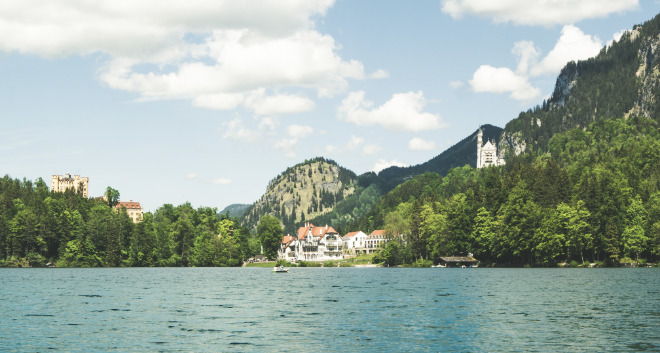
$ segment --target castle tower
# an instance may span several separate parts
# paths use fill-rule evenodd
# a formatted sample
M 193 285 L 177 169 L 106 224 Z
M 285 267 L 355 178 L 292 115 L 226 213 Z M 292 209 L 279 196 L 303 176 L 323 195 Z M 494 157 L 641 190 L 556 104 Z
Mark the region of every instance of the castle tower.
M 87 177 L 81 177 L 78 175 L 70 176 L 72 175 L 68 173 L 64 175 L 52 175 L 51 182 L 51 192 L 64 192 L 68 189 L 72 189 L 77 192 L 81 192 L 83 197 L 88 198 L 89 178 Z
M 490 166 L 500 166 L 505 165 L 505 160 L 498 157 L 496 141 L 489 140 L 483 143 L 483 132 L 481 128 L 479 128 L 477 146 L 477 168 L 482 168 Z
M 478 131 L 477 150 L 477 160 L 476 167 L 477 169 L 482 168 L 482 162 L 481 155 L 483 143 L 483 133 L 481 127 L 480 127 Z

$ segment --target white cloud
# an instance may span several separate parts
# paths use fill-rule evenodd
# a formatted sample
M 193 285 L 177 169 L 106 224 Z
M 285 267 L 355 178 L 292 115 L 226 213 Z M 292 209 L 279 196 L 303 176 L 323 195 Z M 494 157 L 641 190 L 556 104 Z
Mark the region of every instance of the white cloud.
M 189 173 L 185 175 L 185 179 L 190 180 L 194 179 L 198 176 L 197 175 L 196 173 Z
M 543 74 L 556 74 L 570 61 L 576 61 L 586 59 L 597 55 L 603 47 L 603 43 L 597 37 L 593 37 L 584 33 L 578 28 L 572 25 L 567 25 L 563 27 L 561 36 L 554 47 L 540 63 L 531 70 L 531 74 L 535 76 Z
M 350 139 L 346 146 L 347 149 L 349 150 L 353 150 L 357 148 L 364 142 L 364 138 L 352 135 L 351 135 Z
M 548 26 L 560 24 L 571 24 L 586 19 L 606 17 L 610 14 L 637 9 L 639 0 L 554 0 L 550 1 L 510 0 L 504 1 L 482 0 L 443 0 L 441 10 L 454 18 L 460 18 L 466 15 L 475 15 L 491 19 L 496 22 L 510 22 L 521 25 L 535 25 Z
M 223 124 L 224 130 L 223 138 L 227 139 L 231 139 L 239 141 L 250 142 L 255 142 L 260 138 L 261 134 L 258 130 L 252 130 L 244 126 L 240 118 L 236 118 Z
M 51 2 L 45 7 L 40 0 L 8 0 L 0 3 L 0 30 L 4 35 L 0 42 L 0 50 L 35 54 L 45 56 L 61 56 L 99 52 L 122 57 L 142 58 L 189 45 L 184 39 L 185 34 L 199 35 L 216 30 L 255 28 L 261 32 L 279 36 L 286 35 L 301 29 L 310 29 L 313 25 L 312 16 L 323 15 L 333 5 L 334 0 L 307 1 L 303 0 L 268 0 L 237 4 L 230 1 L 221 2 L 212 0 L 169 0 L 166 7 L 159 0 L 100 0 L 92 2 L 64 1 Z
M 211 181 L 212 184 L 223 185 L 227 185 L 232 183 L 232 179 L 226 178 L 216 178 Z
M 298 142 L 298 138 L 291 138 L 289 139 L 282 139 L 276 142 L 274 146 L 277 150 L 279 150 L 288 158 L 295 158 L 296 154 L 295 152 L 295 148 Z
M 266 96 L 264 90 L 262 89 L 253 94 L 249 95 L 245 102 L 245 106 L 257 115 L 273 115 L 297 113 L 313 110 L 315 107 L 315 103 L 305 96 L 288 94 L 277 94 L 269 96 Z
M 417 92 L 399 93 L 393 95 L 391 99 L 379 107 L 375 107 L 373 102 L 364 100 L 365 91 L 359 91 L 355 92 L 351 92 L 342 102 L 338 110 L 338 118 L 361 126 L 365 125 L 367 126 L 380 125 L 390 130 L 420 131 L 425 130 L 442 128 L 446 126 L 438 115 L 429 113 L 423 111 L 426 101 L 421 91 Z
M 515 43 L 513 48 L 512 53 L 518 57 L 518 65 L 516 71 L 517 73 L 522 75 L 526 74 L 531 66 L 536 64 L 540 55 L 540 51 L 537 49 L 532 41 L 520 41 Z
M 507 68 L 496 68 L 489 65 L 482 65 L 473 75 L 473 79 L 469 81 L 472 88 L 475 92 L 506 93 L 510 93 L 511 98 L 519 100 L 527 100 L 535 98 L 541 94 L 540 90 L 532 86 L 528 81 L 527 77 L 519 75 Z
M 408 166 L 404 164 L 395 160 L 389 161 L 384 160 L 382 159 L 378 159 L 380 160 L 376 161 L 372 169 L 375 173 L 378 173 L 384 169 L 388 168 L 392 166 L 404 167 Z
M 368 76 L 373 79 L 378 79 L 389 78 L 389 73 L 381 69 L 380 69 Z
M 211 93 L 209 94 L 201 94 L 195 97 L 192 102 L 194 106 L 212 109 L 217 110 L 232 110 L 236 108 L 245 101 L 245 95 L 241 93 Z
M 274 130 L 278 124 L 277 120 L 271 117 L 263 117 L 260 122 L 258 126 L 259 129 L 266 132 Z
M 450 87 L 454 89 L 457 89 L 463 87 L 465 85 L 463 81 L 458 81 L 459 80 L 455 81 L 451 81 L 449 84 Z
M 362 150 L 362 154 L 366 156 L 372 155 L 381 151 L 383 149 L 379 146 L 374 144 L 368 144 L 364 146 Z
M 418 137 L 415 137 L 408 142 L 408 149 L 411 150 L 433 150 L 436 146 L 435 142 L 431 141 L 427 141 L 422 139 Z
M 296 137 L 305 136 L 313 134 L 314 130 L 313 127 L 305 125 L 301 125 L 293 124 L 295 125 L 290 125 L 287 129 L 287 134 L 292 137 Z
M 45 6 L 38 0 L 8 0 L 0 3 L 0 51 L 39 55 L 46 57 L 99 54 L 106 60 L 98 72 L 98 78 L 110 88 L 137 93 L 141 99 L 190 99 L 193 105 L 210 109 L 229 110 L 242 106 L 258 115 L 270 115 L 296 113 L 315 109 L 315 104 L 305 91 L 315 91 L 318 97 L 333 96 L 346 91 L 349 79 L 366 79 L 388 77 L 383 69 L 367 75 L 361 62 L 356 60 L 345 60 L 338 55 L 340 47 L 331 36 L 320 33 L 314 29 L 316 19 L 325 15 L 335 0 L 270 0 L 241 2 L 204 0 L 170 0 L 165 7 L 160 1 L 101 0 L 90 3 L 75 1 L 56 1 Z
M 554 47 L 540 62 L 541 53 L 532 41 L 520 41 L 515 43 L 511 52 L 518 57 L 518 64 L 515 72 L 508 68 L 496 68 L 489 65 L 483 65 L 478 68 L 469 82 L 473 91 L 478 92 L 503 93 L 510 93 L 510 97 L 517 100 L 529 100 L 539 97 L 541 93 L 539 89 L 533 87 L 529 80 L 530 78 L 545 75 L 555 75 L 570 61 L 583 60 L 597 55 L 602 47 L 602 43 L 598 38 L 585 34 L 578 28 L 572 25 L 565 25 L 562 30 L 561 35 Z

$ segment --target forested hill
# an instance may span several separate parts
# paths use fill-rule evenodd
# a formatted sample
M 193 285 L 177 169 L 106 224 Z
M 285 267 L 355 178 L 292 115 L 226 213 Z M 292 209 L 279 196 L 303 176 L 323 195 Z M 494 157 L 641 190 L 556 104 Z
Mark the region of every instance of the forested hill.
M 616 42 L 602 49 L 599 55 L 588 60 L 568 63 L 562 70 L 557 79 L 555 89 L 551 97 L 540 105 L 521 114 L 507 124 L 500 140 L 499 147 L 520 152 L 527 146 L 547 150 L 548 144 L 554 134 L 578 127 L 585 128 L 595 121 L 603 119 L 614 119 L 632 116 L 639 116 L 659 121 L 660 117 L 660 54 L 656 51 L 660 44 L 660 14 L 654 18 L 626 33 Z
M 378 201 L 367 215 L 347 227 L 347 231 L 358 230 L 386 229 L 403 241 L 390 241 L 379 256 L 387 264 L 415 263 L 421 265 L 435 263 L 443 256 L 474 254 L 483 264 L 553 266 L 566 262 L 575 266 L 637 264 L 660 263 L 660 57 L 656 50 L 660 45 L 660 16 L 625 35 L 593 59 L 567 65 L 559 76 L 556 89 L 550 100 L 535 109 L 522 113 L 505 127 L 499 146 L 516 147 L 516 153 L 508 153 L 505 166 L 475 169 L 468 166 L 452 169 L 445 177 L 429 172 L 398 186 Z
M 383 170 L 378 175 L 382 180 L 387 191 L 402 183 L 419 175 L 429 172 L 434 172 L 440 175 L 445 175 L 453 168 L 468 165 L 476 168 L 477 148 L 477 129 L 473 133 L 432 159 L 424 163 L 418 165 L 407 167 L 398 167 L 394 166 Z M 487 124 L 480 127 L 482 128 L 484 141 L 492 140 L 497 143 L 503 130 L 501 128 Z
M 255 230 L 259 221 L 263 215 L 269 214 L 279 219 L 283 223 L 286 233 L 293 233 L 299 225 L 316 217 L 331 212 L 338 203 L 356 192 L 357 182 L 357 176 L 351 171 L 339 166 L 336 162 L 319 157 L 288 168 L 282 173 L 270 181 L 263 196 L 246 210 L 241 218 L 243 225 L 251 229 Z
M 292 233 L 303 223 L 307 221 L 317 224 L 329 224 L 339 231 L 343 231 L 348 224 L 363 216 L 382 195 L 403 182 L 421 174 L 432 172 L 444 175 L 452 168 L 467 165 L 476 166 L 477 129 L 472 134 L 432 159 L 422 164 L 409 167 L 390 167 L 377 174 L 369 172 L 358 177 L 351 171 L 339 166 L 333 161 L 319 157 L 289 168 L 270 182 L 264 195 L 256 202 L 245 210 L 241 217 L 243 226 L 255 229 L 261 217 L 267 213 L 280 219 L 285 229 L 285 233 Z M 483 125 L 484 139 L 496 141 L 503 129 L 490 125 Z
M 225 214 L 229 216 L 229 217 L 233 217 L 240 218 L 251 205 L 247 204 L 231 204 L 223 209 L 220 213 L 221 214 Z

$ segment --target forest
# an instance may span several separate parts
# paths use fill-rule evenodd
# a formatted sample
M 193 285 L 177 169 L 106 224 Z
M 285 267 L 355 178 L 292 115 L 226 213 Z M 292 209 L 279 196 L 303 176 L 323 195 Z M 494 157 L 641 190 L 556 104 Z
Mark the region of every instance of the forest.
M 423 266 L 438 263 L 440 257 L 472 254 L 485 264 L 501 266 L 556 266 L 562 263 L 581 265 L 594 262 L 601 266 L 613 266 L 633 262 L 643 264 L 660 260 L 660 131 L 655 120 L 634 117 L 626 119 L 598 120 L 585 129 L 578 128 L 555 134 L 548 142 L 548 151 L 530 149 L 521 155 L 509 157 L 505 166 L 475 169 L 468 165 L 450 170 L 444 177 L 432 172 L 421 175 L 400 185 L 380 198 L 366 214 L 347 225 L 343 231 L 386 229 L 393 240 L 373 259 L 388 265 L 413 264 Z M 194 208 L 188 203 L 179 206 L 163 205 L 152 213 L 146 212 L 141 223 L 134 224 L 124 209 L 117 209 L 104 199 L 87 199 L 71 190 L 64 193 L 51 193 L 44 181 L 17 180 L 6 176 L 0 180 L 0 267 L 45 266 L 50 263 L 59 267 L 144 266 L 239 266 L 248 258 L 260 252 L 261 244 L 273 256 L 283 232 L 280 227 L 273 227 L 275 234 L 266 239 L 241 226 L 238 220 L 211 208 Z M 337 210 L 350 214 L 353 210 Z
M 657 122 L 644 118 L 594 121 L 586 130 L 578 128 L 556 134 L 549 140 L 549 152 L 530 151 L 508 160 L 506 166 L 475 169 L 468 166 L 452 169 L 446 177 L 428 173 L 399 186 L 380 200 L 364 218 L 349 227 L 362 230 L 387 229 L 395 241 L 389 242 L 378 258 L 388 265 L 437 263 L 441 256 L 472 254 L 486 264 L 509 266 L 556 266 L 561 263 L 586 264 L 593 261 L 601 266 L 616 266 L 634 261 L 640 264 L 658 260 L 660 256 L 660 135 Z
M 240 266 L 245 260 L 259 251 L 259 241 L 251 235 L 248 230 L 240 226 L 237 220 L 218 213 L 216 209 L 208 208 L 195 209 L 187 203 L 175 207 L 169 204 L 163 205 L 153 213 L 145 212 L 142 222 L 134 223 L 128 215 L 125 208 L 116 209 L 112 203 L 102 199 L 88 199 L 70 189 L 63 193 L 51 193 L 46 183 L 40 178 L 36 182 L 15 179 L 5 176 L 0 181 L 0 267 L 41 267 L 49 265 L 63 267 L 178 266 Z
M 566 65 L 560 74 L 553 95 L 541 105 L 520 114 L 504 128 L 498 146 L 517 138 L 527 146 L 524 153 L 506 152 L 506 166 L 472 169 L 467 138 L 449 154 L 412 168 L 394 168 L 381 175 L 368 173 L 358 176 L 321 157 L 293 167 L 271 181 L 271 187 L 282 181 L 280 199 L 263 197 L 241 220 L 217 213 L 216 208 L 164 205 L 152 213 L 145 213 L 142 222 L 134 224 L 124 209 L 113 208 L 113 199 L 88 199 L 70 190 L 64 193 L 51 193 L 43 180 L 19 180 L 6 176 L 0 179 L 0 267 L 49 266 L 236 266 L 262 250 L 274 255 L 284 230 L 292 233 L 301 222 L 329 223 L 342 233 L 386 229 L 392 240 L 373 259 L 388 265 L 408 264 L 426 266 L 437 263 L 440 257 L 472 254 L 485 264 L 500 266 L 557 266 L 566 262 L 578 266 L 595 263 L 602 267 L 660 262 L 660 58 L 656 49 L 660 43 L 660 14 L 604 48 L 597 57 Z M 356 188 L 354 193 L 328 192 L 313 185 L 312 178 Z M 457 163 L 457 158 L 467 164 L 447 170 L 446 176 L 431 172 L 411 177 L 427 170 Z M 303 205 L 299 191 L 307 188 L 311 197 Z M 292 206 L 285 210 L 284 195 Z M 337 166 L 337 178 L 329 171 Z

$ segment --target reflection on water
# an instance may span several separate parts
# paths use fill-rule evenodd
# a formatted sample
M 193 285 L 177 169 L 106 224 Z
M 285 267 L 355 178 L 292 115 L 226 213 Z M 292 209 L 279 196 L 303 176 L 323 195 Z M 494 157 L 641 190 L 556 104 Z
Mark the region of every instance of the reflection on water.
M 272 274 L 269 268 L 185 268 L 149 269 L 0 269 L 0 351 L 161 351 L 165 352 L 218 351 L 256 352 L 347 351 L 537 352 L 660 351 L 660 269 L 397 269 L 363 268 L 293 268 L 289 274 Z

